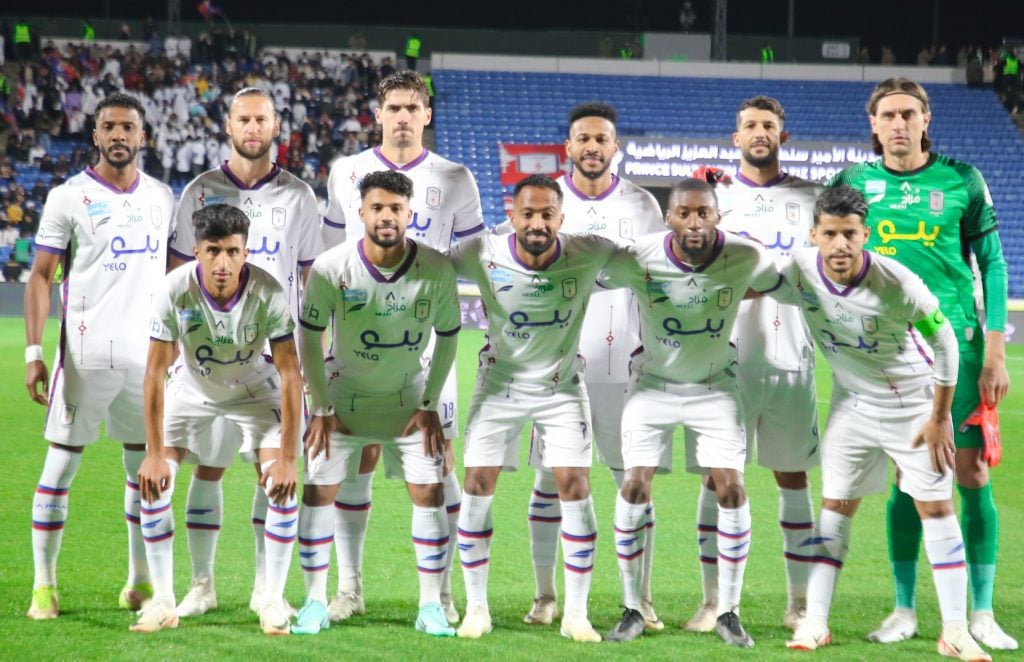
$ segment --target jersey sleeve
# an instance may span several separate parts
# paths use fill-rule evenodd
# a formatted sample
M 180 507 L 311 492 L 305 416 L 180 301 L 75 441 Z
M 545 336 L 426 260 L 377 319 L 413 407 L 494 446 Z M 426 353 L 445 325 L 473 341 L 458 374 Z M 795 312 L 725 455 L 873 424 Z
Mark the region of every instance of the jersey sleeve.
M 784 284 L 785 280 L 777 268 L 771 256 L 764 248 L 757 244 L 752 244 L 757 256 L 753 268 L 750 288 L 761 294 L 769 294 L 779 289 Z
M 299 211 L 302 222 L 301 227 L 306 228 L 301 234 L 298 249 L 298 263 L 300 267 L 307 267 L 312 265 L 314 261 L 324 249 L 322 236 L 320 232 L 315 231 L 319 223 L 317 202 L 312 189 L 306 186 L 304 192 L 302 203 Z
M 598 279 L 598 285 L 605 289 L 628 288 L 634 287 L 642 271 L 640 266 L 639 257 L 635 248 L 631 245 L 612 254 L 605 267 Z
M 448 256 L 451 261 L 457 275 L 461 278 L 476 282 L 476 269 L 482 245 L 482 236 L 476 236 L 467 241 L 461 241 L 458 245 L 454 246 Z
M 894 282 L 896 287 L 900 288 L 902 292 L 902 302 L 904 318 L 910 323 L 914 325 L 933 316 L 940 308 L 938 300 L 919 277 L 909 269 L 900 264 L 895 264 L 894 269 L 897 278 Z
M 475 178 L 470 170 L 462 167 L 462 180 L 459 184 L 459 188 L 466 196 L 466 202 L 462 207 L 454 212 L 453 221 L 453 235 L 461 240 L 475 235 L 484 232 L 485 228 L 479 191 Z
M 65 189 L 61 187 L 53 190 L 47 198 L 43 209 L 35 239 L 36 248 L 48 253 L 63 254 L 70 244 L 73 236 L 75 223 L 69 205 L 70 201 Z
M 200 207 L 195 191 L 195 182 L 185 188 L 175 214 L 174 229 L 168 249 L 170 254 L 182 260 L 189 261 L 194 260 L 195 230 L 192 220 L 193 215 Z
M 173 271 L 163 279 L 154 297 L 154 304 L 152 312 L 150 335 L 152 340 L 173 342 L 179 338 L 178 313 L 171 294 L 172 283 L 175 276 Z M 193 320 L 189 317 L 193 311 L 181 310 L 182 323 L 186 326 L 186 333 L 192 330 L 188 327 L 194 324 L 198 326 L 202 322 L 201 317 Z
M 343 205 L 344 191 L 348 186 L 341 171 L 348 159 L 341 159 L 333 164 L 330 169 L 328 179 L 328 207 L 325 215 L 322 220 L 321 231 L 324 246 L 329 248 L 342 244 L 346 238 L 346 226 L 347 220 Z
M 1008 269 L 998 232 L 990 232 L 971 242 L 971 247 L 977 259 L 983 286 L 986 329 L 994 331 L 1005 331 L 1007 318 Z
M 314 262 L 303 293 L 303 301 L 299 319 L 300 324 L 304 327 L 316 331 L 323 331 L 327 327 L 334 305 L 334 286 L 324 271 L 324 262 Z
M 967 164 L 958 164 L 960 173 L 968 193 L 968 202 L 967 209 L 961 221 L 962 229 L 966 238 L 970 241 L 974 241 L 983 235 L 996 229 L 998 224 L 990 193 L 982 175 L 976 168 Z
M 435 299 L 438 308 L 434 320 L 434 328 L 438 335 L 447 336 L 453 335 L 458 332 L 461 326 L 461 308 L 459 302 L 455 271 L 451 263 L 447 261 L 441 265 L 441 273 L 438 279 L 438 287 Z

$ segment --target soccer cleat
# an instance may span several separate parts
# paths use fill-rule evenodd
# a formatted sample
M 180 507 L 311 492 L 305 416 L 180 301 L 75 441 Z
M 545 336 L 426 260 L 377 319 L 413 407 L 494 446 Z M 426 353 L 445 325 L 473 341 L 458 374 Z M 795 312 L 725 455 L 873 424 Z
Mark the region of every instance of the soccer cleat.
M 217 608 L 217 598 L 210 577 L 195 578 L 188 592 L 179 604 L 177 610 L 179 618 L 184 618 L 202 615 L 208 611 Z
M 290 622 L 287 610 L 282 600 L 272 600 L 266 602 L 260 610 L 259 615 L 261 631 L 265 634 L 275 636 L 288 635 L 290 631 Z
M 1006 633 L 1005 633 L 995 620 L 992 611 L 974 611 L 971 616 L 969 628 L 969 632 L 973 638 L 986 647 L 996 650 L 1018 650 L 1018 641 Z
M 867 639 L 875 643 L 894 643 L 914 637 L 916 633 L 916 614 L 911 610 L 897 608 L 884 620 L 878 629 L 868 634 Z
M 323 603 L 317 600 L 307 599 L 301 610 L 298 613 L 296 623 L 291 626 L 291 633 L 301 635 L 314 635 L 319 633 L 323 629 L 328 629 L 330 625 L 330 620 L 327 608 Z
M 441 593 L 441 604 L 444 611 L 446 620 L 449 625 L 456 625 L 459 623 L 460 617 L 455 605 L 451 593 Z
M 787 648 L 794 650 L 812 651 L 818 648 L 832 643 L 832 638 L 825 618 L 812 616 L 804 618 L 796 629 L 792 638 L 786 644 Z
M 556 596 L 543 595 L 534 599 L 531 610 L 524 617 L 523 622 L 528 624 L 539 625 L 550 625 L 559 615 Z
M 327 608 L 331 622 L 339 622 L 347 619 L 354 615 L 360 615 L 365 614 L 365 605 L 363 597 L 359 594 L 339 591 L 331 601 Z
M 492 623 L 488 608 L 485 603 L 474 603 L 467 606 L 466 614 L 462 621 L 461 625 L 457 631 L 457 636 L 461 638 L 476 639 L 492 631 Z
M 806 608 L 799 606 L 789 606 L 786 611 L 782 622 L 783 626 L 795 633 L 801 622 L 806 617 Z
M 640 606 L 640 612 L 643 617 L 646 629 L 654 631 L 662 631 L 665 627 L 664 623 L 657 615 L 650 600 L 642 599 Z
M 632 641 L 643 633 L 645 628 L 645 620 L 641 612 L 632 608 L 626 607 L 620 620 L 606 637 L 607 641 L 614 642 L 623 642 Z
M 174 606 L 173 599 L 169 601 L 151 599 L 143 606 L 135 623 L 129 627 L 131 632 L 150 633 L 165 629 L 177 628 L 179 620 Z
M 577 642 L 588 643 L 595 643 L 603 641 L 600 634 L 595 631 L 584 612 L 578 610 L 567 614 L 562 619 L 560 630 L 560 634 L 565 637 Z
M 55 586 L 47 585 L 34 589 L 30 608 L 27 613 L 28 618 L 35 620 L 45 620 L 57 618 L 59 612 L 58 605 L 59 596 Z
M 715 631 L 724 642 L 729 645 L 745 648 L 752 648 L 754 645 L 754 641 L 745 631 L 740 621 L 738 614 L 732 611 L 721 614 L 717 617 Z
M 133 585 L 125 585 L 119 596 L 118 603 L 121 609 L 136 611 L 142 608 L 146 601 L 150 600 L 153 595 L 153 588 L 151 583 L 141 583 Z
M 683 625 L 684 630 L 695 632 L 711 632 L 715 630 L 717 622 L 717 603 L 706 602 L 701 604 L 699 608 L 692 618 Z
M 420 607 L 415 626 L 416 630 L 424 632 L 429 635 L 440 637 L 448 637 L 455 636 L 456 632 L 449 624 L 446 618 L 444 610 L 440 603 L 429 603 Z
M 263 584 L 255 584 L 250 597 L 249 605 L 249 609 L 258 615 L 263 605 L 265 599 L 264 592 L 264 588 Z M 299 612 L 285 599 L 283 605 L 289 618 L 296 618 Z
M 942 635 L 937 644 L 937 649 L 940 655 L 959 659 L 971 662 L 991 662 L 991 656 L 982 649 L 970 634 L 967 628 L 963 623 L 952 625 L 944 625 Z

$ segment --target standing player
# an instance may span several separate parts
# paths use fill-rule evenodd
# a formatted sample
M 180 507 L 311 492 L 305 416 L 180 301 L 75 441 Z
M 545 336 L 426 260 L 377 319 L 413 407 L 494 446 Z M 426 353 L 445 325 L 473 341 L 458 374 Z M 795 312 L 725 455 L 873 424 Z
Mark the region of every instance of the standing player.
M 306 438 L 307 464 L 299 531 L 307 599 L 292 632 L 313 635 L 329 625 L 326 592 L 331 543 L 335 524 L 332 504 L 340 482 L 357 472 L 364 445 L 382 444 L 389 474 L 404 477 L 412 502 L 412 538 L 420 587 L 419 611 L 415 628 L 435 636 L 454 636 L 440 602 L 443 569 L 448 567 L 449 524 L 445 509 L 442 479 L 448 442 L 442 430 L 448 412 L 438 412 L 441 391 L 455 358 L 461 316 L 454 271 L 449 261 L 437 251 L 406 238 L 405 232 L 412 218 L 413 182 L 402 173 L 381 170 L 361 178 L 363 239 L 330 249 L 315 261 L 300 316 L 304 339 L 302 349 L 314 412 Z M 333 323 L 332 354 L 325 365 L 321 341 L 328 322 Z M 436 333 L 428 371 L 421 361 L 430 343 L 431 331 Z
M 233 96 L 225 128 L 232 144 L 230 160 L 198 176 L 184 190 L 177 214 L 178 220 L 170 248 L 170 266 L 175 267 L 194 259 L 193 246 L 197 243 L 191 218 L 196 211 L 213 204 L 229 204 L 243 211 L 249 219 L 248 263 L 257 265 L 275 277 L 285 291 L 291 316 L 298 318 L 300 283 L 304 283 L 310 266 L 322 249 L 318 228 L 319 214 L 315 196 L 308 185 L 272 162 L 270 149 L 281 128 L 270 94 L 263 89 L 250 87 L 242 89 Z M 223 497 L 220 482 L 226 467 L 230 466 L 242 441 L 239 428 L 221 418 L 211 427 L 212 446 L 193 476 L 186 503 L 186 526 L 192 565 L 192 586 L 178 607 L 178 617 L 197 616 L 217 606 L 213 572 L 217 540 L 223 517 Z M 250 609 L 259 612 L 265 583 L 267 496 L 258 484 L 253 497 L 252 518 L 256 548 L 256 569 Z M 256 463 L 255 456 L 246 459 Z
M 461 276 L 478 284 L 488 317 L 487 343 L 481 351 L 478 375 L 467 424 L 464 461 L 466 469 L 464 505 L 458 521 L 458 540 L 467 594 L 467 613 L 458 632 L 460 637 L 478 638 L 492 629 L 487 590 L 492 529 L 490 508 L 501 469 L 516 469 L 517 441 L 524 425 L 532 420 L 540 462 L 554 474 L 562 515 L 562 546 L 565 565 L 565 610 L 560 633 L 579 642 L 601 641 L 588 620 L 587 603 L 595 554 L 597 529 L 589 487 L 592 442 L 589 407 L 582 378 L 583 360 L 577 352 L 586 306 L 595 278 L 618 250 L 615 243 L 597 236 L 558 234 L 563 221 L 561 187 L 547 176 L 533 175 L 517 183 L 513 194 L 512 235 L 489 235 L 454 250 L 456 269 Z
M 792 630 L 803 613 L 809 560 L 800 545 L 814 525 L 807 470 L 819 464 L 817 407 L 814 377 L 814 348 L 799 309 L 766 297 L 742 302 L 733 337 L 738 351 L 740 396 L 743 404 L 749 460 L 756 446 L 757 463 L 772 470 L 779 489 L 779 521 L 782 533 L 788 598 L 783 624 Z M 778 266 L 807 239 L 819 186 L 780 171 L 779 148 L 789 138 L 784 126 L 786 115 L 781 103 L 771 97 L 759 96 L 743 101 L 737 112 L 733 141 L 742 154 L 738 174 L 731 182 L 716 185 L 722 217 L 721 228 L 759 240 Z M 693 631 L 709 631 L 715 628 L 717 589 L 717 537 L 707 533 L 716 529 L 718 508 L 713 484 L 706 482 L 699 495 L 697 514 L 698 541 L 704 603 L 685 627 Z
M 51 191 L 46 201 L 36 239 L 36 253 L 25 296 L 26 356 L 26 385 L 32 400 L 49 407 L 43 436 L 51 443 L 33 500 L 32 533 L 35 577 L 30 619 L 49 619 L 58 616 L 56 565 L 68 508 L 69 489 L 80 463 L 84 447 L 97 440 L 101 421 L 106 421 L 107 434 L 124 443 L 123 462 L 127 478 L 124 501 L 129 538 L 129 569 L 127 582 L 118 599 L 122 609 L 136 609 L 153 594 L 139 522 L 139 498 L 136 474 L 146 452 L 141 411 L 147 317 L 166 265 L 167 239 L 171 229 L 174 199 L 169 187 L 139 171 L 136 158 L 144 140 L 144 109 L 135 98 L 114 93 L 98 103 L 93 141 L 99 151 L 99 162 Z M 62 334 L 51 385 L 41 347 L 54 273 L 61 263 L 64 269 Z
M 577 105 L 569 113 L 569 137 L 566 141 L 566 151 L 573 164 L 572 173 L 558 180 L 563 193 L 564 232 L 576 234 L 593 233 L 622 245 L 630 245 L 639 237 L 663 229 L 658 203 L 649 192 L 613 174 L 610 168 L 619 145 L 616 135 L 616 110 L 605 103 L 592 102 Z M 583 324 L 579 351 L 586 358 L 585 379 L 593 422 L 592 426 L 598 459 L 609 467 L 617 486 L 621 486 L 623 475 L 620 422 L 628 377 L 628 357 L 639 344 L 637 301 L 628 289 L 593 292 Z M 530 457 L 536 469 L 528 516 L 536 584 L 534 603 L 524 622 L 549 625 L 557 615 L 555 568 L 561 514 L 558 493 L 552 471 L 539 466 L 538 457 Z M 641 609 L 648 627 L 660 631 L 664 626 L 653 609 L 650 586 L 650 569 L 653 557 L 654 513 L 652 502 L 649 518 L 648 541 L 644 555 L 646 568 Z
M 383 142 L 380 146 L 333 162 L 329 177 L 329 207 L 322 226 L 326 247 L 332 247 L 344 242 L 347 222 L 358 218 L 360 203 L 359 182 L 367 173 L 394 169 L 406 175 L 413 181 L 415 191 L 410 203 L 413 213 L 408 232 L 413 240 L 447 254 L 453 237 L 463 240 L 483 232 L 485 228 L 476 181 L 468 169 L 430 152 L 423 147 L 423 133 L 431 118 L 428 90 L 421 77 L 415 71 L 401 71 L 385 77 L 378 86 L 379 107 L 375 111 L 375 118 L 382 126 Z M 336 526 L 335 537 L 339 568 L 339 591 L 329 606 L 332 620 L 342 620 L 365 610 L 362 588 L 363 548 L 371 504 L 373 473 L 380 455 L 379 446 L 371 445 L 364 448 L 358 475 L 343 480 L 336 499 Z M 445 430 L 446 439 L 457 437 L 456 374 L 453 368 L 441 397 L 441 409 L 452 422 Z M 451 528 L 456 526 L 461 500 L 461 492 L 455 472 L 445 475 L 445 500 Z M 451 598 L 450 568 L 443 572 L 442 600 L 449 623 L 458 623 L 458 617 Z M 449 560 L 455 553 L 454 537 L 448 552 Z
M 957 339 L 936 298 L 916 275 L 893 259 L 863 251 L 869 232 L 864 222 L 869 209 L 862 193 L 844 185 L 827 190 L 816 203 L 811 237 L 819 250 L 801 250 L 783 270 L 788 280 L 797 290 L 805 318 L 833 371 L 834 383 L 822 460 L 823 504 L 818 526 L 805 542 L 814 560 L 810 574 L 807 613 L 787 647 L 807 651 L 831 643 L 828 618 L 834 590 L 851 542 L 852 519 L 864 495 L 885 490 L 888 457 L 898 466 L 898 488 L 912 499 L 925 531 L 925 548 L 932 567 L 943 624 L 938 653 L 965 660 L 991 660 L 968 633 L 966 618 L 966 572 L 963 540 L 952 503 L 952 477 L 955 451 L 950 413 L 957 376 Z M 925 354 L 921 338 L 933 349 L 934 357 Z
M 902 78 L 885 80 L 876 87 L 867 104 L 875 151 L 882 160 L 850 167 L 834 180 L 861 190 L 869 200 L 868 224 L 873 230 L 866 248 L 894 258 L 920 276 L 937 298 L 955 331 L 959 346 L 960 366 L 952 410 L 956 446 L 956 479 L 962 503 L 962 523 L 971 593 L 971 633 L 980 643 L 995 649 L 1017 649 L 1017 642 L 1000 628 L 994 618 L 992 599 L 998 540 L 998 521 L 980 429 L 961 430 L 961 424 L 982 401 L 994 407 L 1004 398 L 1010 385 L 1005 363 L 1004 331 L 1006 320 L 1007 272 L 991 198 L 981 174 L 973 166 L 929 151 L 931 144 L 926 132 L 932 116 L 926 91 L 914 81 Z M 916 629 L 915 603 L 916 565 L 923 529 L 911 498 L 894 486 L 888 506 L 890 552 L 896 588 L 896 609 L 868 639 L 888 644 L 914 636 Z M 973 296 L 973 275 L 968 259 L 972 252 L 977 259 L 983 284 L 987 331 L 981 326 Z
M 740 623 L 738 611 L 751 536 L 750 508 L 742 478 L 747 450 L 743 411 L 737 391 L 736 350 L 729 339 L 742 299 L 749 289 L 762 293 L 772 292 L 783 282 L 769 254 L 754 240 L 718 230 L 719 214 L 714 190 L 704 180 L 684 179 L 671 190 L 666 221 L 671 231 L 643 238 L 629 251 L 636 263 L 623 270 L 616 261 L 608 270 L 608 285 L 630 287 L 640 299 L 642 349 L 634 355 L 630 367 L 632 379 L 623 415 L 623 457 L 627 473 L 616 502 L 615 537 L 626 610 L 608 638 L 617 641 L 630 641 L 644 631 L 644 620 L 639 610 L 644 569 L 640 556 L 645 544 L 651 484 L 655 471 L 668 472 L 671 468 L 672 434 L 677 426 L 685 426 L 687 470 L 711 476 L 717 497 L 718 581 L 716 632 L 729 646 L 752 647 L 754 643 Z
M 294 323 L 284 288 L 267 272 L 246 262 L 249 221 L 241 209 L 216 203 L 195 212 L 192 219 L 197 265 L 183 265 L 166 276 L 166 290 L 155 301 L 145 381 L 146 458 L 139 471 L 147 557 L 153 571 L 154 597 L 145 605 L 131 631 L 146 633 L 178 626 L 173 589 L 174 520 L 171 508 L 177 467 L 190 452 L 196 454 L 202 467 L 218 449 L 210 440 L 212 423 L 221 415 L 242 429 L 244 450 L 256 454 L 260 463 L 261 485 L 272 503 L 267 514 L 267 567 L 264 600 L 259 611 L 261 630 L 270 635 L 287 635 L 290 629 L 283 594 L 296 533 L 296 455 L 301 406 L 302 382 L 293 335 Z M 178 351 L 181 359 L 165 387 L 164 379 Z M 269 341 L 272 360 L 263 354 Z

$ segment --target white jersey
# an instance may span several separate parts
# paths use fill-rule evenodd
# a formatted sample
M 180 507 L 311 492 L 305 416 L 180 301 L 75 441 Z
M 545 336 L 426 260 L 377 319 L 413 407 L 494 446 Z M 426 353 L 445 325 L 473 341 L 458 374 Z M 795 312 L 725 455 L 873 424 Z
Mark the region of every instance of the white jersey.
M 782 173 L 761 187 L 739 174 L 731 184 L 720 184 L 715 188 L 722 214 L 721 229 L 756 239 L 763 245 L 780 268 L 795 250 L 810 245 L 809 232 L 813 224 L 813 208 L 823 188 L 815 183 Z M 813 370 L 815 353 L 810 334 L 798 307 L 780 303 L 769 297 L 744 301 L 741 305 L 733 337 L 741 365 L 750 361 L 767 364 L 781 370 L 798 371 Z
M 477 283 L 487 312 L 488 324 L 486 343 L 479 356 L 478 384 L 506 392 L 514 388 L 526 394 L 551 393 L 561 384 L 579 378 L 584 362 L 577 350 L 587 303 L 596 278 L 612 257 L 620 251 L 614 242 L 594 235 L 558 235 L 556 251 L 547 265 L 535 271 L 520 261 L 515 250 L 517 236 L 491 234 L 460 244 L 452 253 L 459 276 Z
M 405 257 L 397 267 L 387 270 L 374 266 L 363 254 L 363 240 L 329 249 L 315 261 L 308 279 L 300 320 L 301 326 L 322 332 L 333 318 L 332 356 L 328 359 L 326 368 L 329 379 L 338 379 L 343 391 L 373 396 L 395 394 L 412 384 L 425 382 L 426 372 L 422 359 L 433 330 L 447 337 L 458 332 L 461 322 L 455 274 L 449 260 L 435 250 L 407 239 Z
M 228 303 L 221 305 L 210 296 L 203 282 L 200 263 L 182 265 L 166 275 L 166 291 L 156 299 L 150 333 L 152 339 L 177 342 L 181 350 L 181 357 L 196 388 L 218 400 L 223 399 L 225 389 L 241 388 L 258 383 L 278 373 L 263 352 L 268 341 L 283 341 L 292 337 L 294 326 L 284 289 L 271 274 L 253 265 L 244 265 L 240 278 L 239 289 Z
M 166 268 L 167 242 L 172 229 L 174 198 L 169 186 L 139 171 L 137 180 L 125 191 L 117 190 L 90 167 L 49 192 L 35 240 L 37 250 L 64 256 L 64 268 L 61 361 L 71 361 L 85 369 L 117 369 L 145 367 L 147 352 L 147 330 L 154 297 L 159 290 Z
M 609 239 L 621 246 L 628 246 L 641 236 L 662 231 L 664 224 L 658 204 L 653 195 L 629 181 L 614 176 L 611 187 L 598 196 L 589 197 L 574 186 L 570 174 L 558 179 L 564 196 L 562 208 L 565 218 L 561 231 L 570 234 L 592 233 Z M 584 321 L 580 343 L 580 352 L 586 359 L 586 383 L 627 383 L 629 376 L 629 356 L 640 344 L 638 302 L 630 289 L 618 289 L 609 291 L 596 291 L 591 295 Z
M 736 362 L 736 351 L 729 339 L 740 303 L 749 288 L 762 293 L 773 292 L 784 281 L 767 252 L 756 241 L 718 230 L 709 262 L 698 268 L 689 267 L 675 256 L 672 249 L 673 232 L 646 236 L 629 249 L 633 262 L 617 261 L 610 265 L 607 274 L 609 285 L 630 287 L 639 297 L 643 345 L 631 362 L 632 373 L 637 378 L 646 374 L 668 382 L 685 383 L 709 382 Z
M 195 211 L 208 205 L 229 204 L 242 210 L 250 220 L 247 244 L 249 251 L 247 262 L 258 266 L 272 274 L 284 288 L 289 298 L 289 309 L 295 319 L 298 314 L 301 267 L 310 266 L 323 249 L 318 227 L 319 213 L 315 196 L 308 184 L 275 165 L 268 175 L 249 188 L 235 176 L 225 162 L 220 167 L 204 172 L 189 183 L 183 191 L 176 217 L 176 228 L 170 247 L 172 254 L 184 260 L 194 260 L 193 247 L 196 243 L 192 217 Z
M 322 226 L 324 241 L 328 248 L 345 242 L 347 227 L 355 225 L 355 237 L 363 237 L 359 212 L 361 198 L 358 185 L 366 174 L 389 169 L 403 173 L 413 181 L 414 189 L 410 201 L 413 217 L 406 231 L 407 235 L 419 243 L 444 253 L 448 252 L 453 237 L 466 238 L 485 230 L 479 193 L 474 176 L 465 166 L 457 164 L 427 150 L 414 160 L 399 167 L 384 157 L 379 146 L 356 154 L 336 160 L 331 166 L 328 183 L 329 202 Z
M 826 277 L 817 249 L 806 249 L 798 252 L 784 270 L 787 280 L 800 294 L 802 309 L 815 340 L 832 368 L 834 383 L 876 405 L 891 407 L 898 406 L 903 395 L 917 395 L 933 383 L 932 351 L 913 325 L 939 310 L 939 302 L 917 275 L 895 260 L 865 251 L 863 269 L 849 285 L 838 285 Z

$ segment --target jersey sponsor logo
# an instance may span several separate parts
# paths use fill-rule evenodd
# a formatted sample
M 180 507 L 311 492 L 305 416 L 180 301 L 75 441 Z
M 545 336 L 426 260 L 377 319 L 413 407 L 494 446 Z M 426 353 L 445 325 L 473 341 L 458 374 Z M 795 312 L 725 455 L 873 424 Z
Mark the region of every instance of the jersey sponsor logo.
M 421 332 L 417 332 L 413 338 L 409 330 L 403 331 L 402 338 L 397 342 L 386 342 L 382 340 L 380 334 L 371 329 L 363 331 L 360 335 L 360 340 L 363 344 L 364 348 L 369 351 L 376 348 L 395 348 L 408 347 L 410 351 L 417 350 L 425 335 Z
M 632 239 L 634 235 L 634 232 L 632 220 L 628 218 L 619 219 L 619 237 L 625 239 Z
M 865 183 L 865 192 L 868 197 L 868 203 L 873 204 L 879 202 L 884 198 L 886 189 L 886 182 L 883 180 L 870 180 Z
M 226 204 L 226 196 L 206 196 L 205 194 L 200 197 L 200 205 L 205 207 L 206 206 L 211 206 L 217 204 Z
M 929 209 L 933 212 L 942 212 L 944 209 L 944 191 L 931 191 L 929 195 Z
M 646 282 L 646 289 L 648 296 L 651 300 L 651 303 L 661 303 L 668 300 L 668 283 L 650 280 Z
M 432 222 L 432 218 L 428 217 L 425 218 L 425 222 L 420 223 L 420 216 L 418 212 L 414 212 L 413 216 L 407 228 L 411 230 L 418 236 L 421 237 L 425 236 Z
M 192 332 L 199 328 L 203 319 L 203 314 L 201 310 L 195 309 L 181 309 L 178 314 L 180 326 L 185 329 L 184 333 L 187 334 Z
M 909 182 L 904 182 L 900 187 L 900 198 L 898 202 L 889 204 L 890 209 L 898 209 L 903 210 L 913 205 L 920 204 L 921 198 L 919 189 L 914 189 Z
M 87 197 L 83 201 L 87 206 L 87 213 L 94 230 L 111 220 L 111 213 L 109 205 L 106 201 L 101 200 L 97 201 L 90 201 Z
M 363 289 L 354 289 L 342 288 L 342 300 L 345 302 L 361 302 L 365 303 L 367 300 L 367 290 Z
M 419 321 L 424 321 L 430 316 L 430 301 L 421 299 L 416 301 L 414 305 L 414 318 Z
M 382 310 L 378 310 L 374 313 L 376 317 L 391 317 L 396 314 L 406 311 L 408 307 L 405 303 L 398 301 L 398 300 L 393 292 L 389 292 L 385 298 L 385 308 Z M 356 310 L 355 306 L 349 309 L 349 311 Z
M 533 291 L 525 292 L 523 296 L 532 297 L 540 297 L 554 290 L 554 286 L 548 281 L 544 279 L 541 279 L 539 275 L 534 275 L 531 280 L 530 286 L 534 288 Z
M 441 203 L 441 189 L 438 187 L 427 187 L 425 201 L 428 207 L 435 209 L 439 208 Z
M 234 338 L 228 335 L 220 335 L 215 337 L 207 337 L 207 341 L 212 345 L 217 347 L 227 345 L 235 345 Z
M 492 267 L 488 271 L 492 283 L 497 283 L 508 284 L 513 282 L 513 275 L 511 271 L 496 267 Z
M 259 326 L 258 322 L 253 324 L 247 325 L 243 328 L 243 339 L 246 344 L 251 344 L 255 342 L 259 334 Z
M 905 233 L 897 232 L 896 224 L 891 220 L 885 219 L 878 222 L 876 229 L 879 238 L 883 244 L 887 244 L 891 241 L 918 241 L 927 246 L 933 246 L 940 233 L 940 226 L 934 224 L 929 232 L 926 222 L 922 220 L 918 222 L 916 231 L 912 233 Z M 895 248 L 890 252 L 879 250 L 877 252 L 888 255 L 895 255 Z
M 287 213 L 285 208 L 277 207 L 272 208 L 271 224 L 274 229 L 282 230 L 286 227 L 287 217 Z
M 568 299 L 572 299 L 576 296 L 577 290 L 577 282 L 576 278 L 568 278 L 562 280 L 561 285 L 563 298 Z
M 858 335 L 856 344 L 849 343 L 839 340 L 837 336 L 827 329 L 821 329 L 819 334 L 823 337 L 824 343 L 824 349 L 838 354 L 839 347 L 843 347 L 855 350 L 863 351 L 870 354 L 877 353 L 878 341 L 867 342 L 863 336 Z
M 804 307 L 810 312 L 815 312 L 820 309 L 821 305 L 820 299 L 816 293 L 812 291 L 804 289 L 802 284 L 797 284 L 797 288 L 800 296 L 804 303 Z
M 301 318 L 309 322 L 318 323 L 320 322 L 320 310 L 308 302 L 303 305 L 301 313 Z
M 243 354 L 241 349 L 237 350 L 233 356 L 229 358 L 223 359 L 216 358 L 215 348 L 207 345 L 199 345 L 195 351 L 194 356 L 202 374 L 207 377 L 210 373 L 210 368 L 205 365 L 207 363 L 213 363 L 217 365 L 224 366 L 235 364 L 244 364 L 249 362 L 256 352 L 250 349 L 247 353 Z

